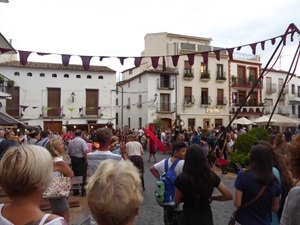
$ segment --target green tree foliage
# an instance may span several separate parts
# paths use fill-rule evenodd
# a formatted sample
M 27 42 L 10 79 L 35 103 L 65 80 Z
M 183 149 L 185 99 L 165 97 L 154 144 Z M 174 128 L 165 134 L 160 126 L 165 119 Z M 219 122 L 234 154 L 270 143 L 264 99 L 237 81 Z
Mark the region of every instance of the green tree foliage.
M 256 136 L 258 140 L 270 141 L 269 140 L 269 138 L 268 131 L 262 128 L 254 128 L 248 133 L 255 136 Z

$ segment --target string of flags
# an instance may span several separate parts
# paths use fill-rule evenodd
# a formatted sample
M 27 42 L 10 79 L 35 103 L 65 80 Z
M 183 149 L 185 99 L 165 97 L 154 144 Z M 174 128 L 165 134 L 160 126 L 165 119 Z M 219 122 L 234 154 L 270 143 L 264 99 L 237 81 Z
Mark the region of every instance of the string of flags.
M 261 41 L 230 48 L 222 48 L 215 50 L 196 52 L 184 54 L 176 55 L 152 56 L 92 56 L 74 55 L 62 53 L 61 54 L 55 53 L 18 50 L 17 49 L 19 56 L 21 65 L 26 65 L 28 61 L 29 54 L 35 53 L 40 56 L 49 55 L 60 55 L 63 66 L 69 66 L 70 58 L 74 56 L 78 56 L 81 58 L 83 69 L 87 71 L 90 67 L 90 62 L 93 57 L 98 57 L 100 61 L 106 58 L 118 58 L 121 64 L 124 65 L 124 61 L 129 58 L 134 58 L 134 66 L 139 67 L 141 63 L 143 58 L 150 58 L 153 68 L 156 69 L 159 63 L 159 59 L 162 58 L 163 70 L 166 70 L 166 58 L 171 56 L 172 60 L 173 66 L 176 67 L 178 63 L 180 57 L 186 56 L 190 65 L 193 66 L 194 62 L 195 55 L 202 55 L 204 63 L 208 63 L 208 57 L 209 53 L 214 53 L 217 60 L 220 61 L 220 55 L 221 51 L 226 51 L 229 59 L 233 60 L 233 54 L 235 50 L 240 51 L 243 47 L 250 46 L 253 56 L 256 52 L 257 45 L 260 45 L 262 50 L 265 50 L 265 43 L 270 40 L 272 45 L 276 44 L 276 39 L 280 39 L 283 43 L 283 45 L 286 45 L 286 39 L 288 35 L 291 35 L 291 40 L 293 43 L 295 32 L 300 34 L 299 30 L 294 24 L 290 24 L 286 30 L 284 34 L 268 39 L 266 39 Z M 0 48 L 0 53 L 10 52 L 12 49 Z

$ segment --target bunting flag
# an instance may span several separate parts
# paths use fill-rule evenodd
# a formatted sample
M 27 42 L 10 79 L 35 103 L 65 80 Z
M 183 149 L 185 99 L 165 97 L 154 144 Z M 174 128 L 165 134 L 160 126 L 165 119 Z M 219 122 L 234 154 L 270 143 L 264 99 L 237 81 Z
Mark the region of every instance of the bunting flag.
M 34 106 L 31 108 L 36 109 L 39 107 Z
M 22 112 L 26 112 L 24 111 L 30 106 L 19 105 L 22 110 Z
M 44 110 L 48 111 L 52 109 L 52 107 L 44 107 Z
M 63 106 L 57 109 L 58 110 L 58 114 L 61 115 L 63 110 Z
M 100 110 L 102 108 L 100 106 L 96 109 Z
M 75 110 L 74 106 L 73 108 L 68 108 L 69 111 L 73 112 Z
M 271 41 L 273 46 L 276 42 L 277 37 L 281 39 L 284 45 L 286 45 L 286 41 L 287 35 L 291 35 L 291 40 L 293 43 L 294 37 L 293 39 L 295 33 L 300 34 L 299 30 L 294 24 L 290 24 L 286 30 L 285 33 L 279 36 L 257 42 L 253 43 L 247 44 L 240 46 L 226 49 L 226 48 L 215 50 L 199 52 L 190 53 L 177 55 L 151 56 L 145 56 L 141 57 L 141 56 L 136 57 L 128 56 L 83 56 L 79 55 L 82 61 L 82 66 L 84 70 L 89 70 L 90 66 L 90 62 L 93 57 L 99 57 L 100 62 L 105 58 L 118 58 L 122 66 L 127 58 L 134 58 L 134 64 L 136 67 L 140 66 L 141 62 L 143 58 L 150 58 L 151 60 L 152 66 L 155 70 L 158 66 L 159 60 L 162 56 L 163 69 L 164 67 L 165 57 L 171 57 L 172 59 L 173 66 L 176 67 L 178 63 L 179 57 L 183 56 L 187 56 L 190 65 L 194 65 L 194 59 L 195 55 L 201 54 L 205 63 L 209 62 L 208 61 L 208 53 L 215 53 L 216 59 L 219 60 L 220 56 L 220 52 L 226 50 L 228 53 L 229 60 L 233 60 L 233 53 L 235 49 L 238 51 L 243 47 L 250 46 L 254 55 L 256 52 L 256 47 L 260 42 L 262 50 L 265 50 L 265 41 Z M 20 60 L 21 65 L 25 65 L 29 62 L 27 60 L 31 53 L 35 53 L 41 56 L 53 54 L 51 55 L 61 55 L 62 64 L 65 66 L 69 65 L 70 58 L 75 55 L 67 54 L 60 54 L 45 52 L 38 51 L 38 52 L 33 51 L 17 50 L 19 54 Z M 12 50 L 11 49 L 0 48 L 0 52 L 4 53 Z
M 83 107 L 79 108 L 79 113 L 81 113 L 83 109 Z

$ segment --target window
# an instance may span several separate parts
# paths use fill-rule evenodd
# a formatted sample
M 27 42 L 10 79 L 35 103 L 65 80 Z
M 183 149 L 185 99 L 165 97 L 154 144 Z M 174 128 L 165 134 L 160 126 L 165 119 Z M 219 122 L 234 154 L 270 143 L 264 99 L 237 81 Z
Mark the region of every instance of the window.
M 59 88 L 47 88 L 47 107 L 52 109 L 45 111 L 47 112 L 47 116 L 54 117 L 60 116 L 60 112 L 61 98 L 61 89 Z
M 14 74 L 15 76 L 19 76 L 21 74 L 19 72 L 15 72 Z
M 209 99 L 208 92 L 208 88 L 201 88 L 201 104 L 210 104 Z
M 27 75 L 28 77 L 32 77 L 32 73 L 30 72 L 28 72 Z
M 300 97 L 300 86 L 298 86 L 298 92 L 297 97 Z
M 217 74 L 216 75 L 217 79 L 220 79 L 225 77 L 224 74 L 223 69 L 223 65 L 221 64 L 217 64 Z
M 120 105 L 118 103 L 118 99 L 116 99 L 116 106 Z
M 247 85 L 246 74 L 246 67 L 244 66 L 238 66 L 237 70 L 238 72 L 237 77 L 237 81 L 239 85 Z
M 195 127 L 195 119 L 193 118 L 188 118 L 188 127 L 191 127 L 193 130 Z
M 184 102 L 187 104 L 192 103 L 192 87 L 185 87 L 184 90 Z
M 77 76 L 76 74 L 76 78 L 80 79 L 81 77 L 82 76 L 78 74 Z
M 295 86 L 296 85 L 292 84 L 291 87 L 292 90 L 291 91 L 294 96 L 295 93 Z
M 98 79 L 103 79 L 103 76 L 98 76 Z
M 203 62 L 201 62 L 200 70 L 201 74 L 206 73 L 208 73 L 208 64 Z
M 296 106 L 294 105 L 292 105 L 292 115 L 295 115 L 296 113 Z
M 170 86 L 170 76 L 166 75 L 160 75 L 160 87 L 165 88 L 169 88 Z
M 98 102 L 99 90 L 97 89 L 86 89 L 86 115 L 98 115 Z
M 92 79 L 92 76 L 91 75 L 87 75 L 87 79 Z
M 188 61 L 184 61 L 184 75 L 193 75 L 192 72 L 192 68 Z
M 57 74 L 53 73 L 55 74 L 52 74 L 53 79 L 54 78 L 57 78 Z
M 222 89 L 217 89 L 217 105 L 224 105 L 225 104 L 224 101 L 224 90 Z
M 13 89 L 7 89 L 7 93 L 11 94 L 12 98 L 6 100 L 6 113 L 10 115 L 11 116 L 20 116 L 20 106 L 19 108 L 20 102 L 20 87 L 15 86 L 11 88 Z
M 222 125 L 223 125 L 223 120 L 221 119 L 215 119 L 215 126 L 216 128 Z
M 65 78 L 69 78 L 69 74 L 64 74 L 63 78 L 64 77 Z
M 170 94 L 160 94 L 160 110 L 158 111 L 171 111 L 170 108 Z

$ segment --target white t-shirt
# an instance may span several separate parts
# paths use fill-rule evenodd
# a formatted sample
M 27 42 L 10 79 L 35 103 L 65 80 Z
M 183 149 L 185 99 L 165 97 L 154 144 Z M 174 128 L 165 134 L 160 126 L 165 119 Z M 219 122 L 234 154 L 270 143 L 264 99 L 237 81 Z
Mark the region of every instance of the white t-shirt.
M 164 143 L 165 143 L 166 136 L 165 132 L 162 132 L 161 135 L 161 142 Z
M 142 146 L 139 142 L 135 141 L 130 141 L 126 143 L 126 150 L 128 154 L 129 157 L 134 155 L 138 155 L 141 156 L 142 151 L 143 153 L 143 148 Z
M 60 217 L 56 218 L 51 221 L 47 223 L 44 223 L 46 220 L 51 214 L 45 214 L 43 218 L 42 218 L 40 223 L 38 224 L 41 225 L 66 225 L 68 224 L 66 220 L 62 217 Z M 6 219 L 6 218 L 2 216 L 2 209 L 4 205 L 5 204 L 0 204 L 0 224 L 3 225 L 14 225 L 13 223 Z
M 59 171 L 55 171 L 52 173 L 52 177 L 59 177 L 63 174 Z M 55 157 L 53 161 L 54 163 L 63 161 L 64 160 L 60 157 Z
M 171 158 L 162 160 L 159 162 L 155 164 L 154 165 L 155 168 L 159 173 L 161 176 L 165 171 L 165 160 L 168 160 L 168 167 L 169 169 L 172 165 L 172 163 L 170 159 Z M 184 163 L 184 160 L 180 160 L 177 164 L 174 169 L 174 173 L 175 172 L 177 176 L 182 172 Z M 183 210 L 183 203 L 180 203 L 175 210 L 175 211 L 179 211 Z

